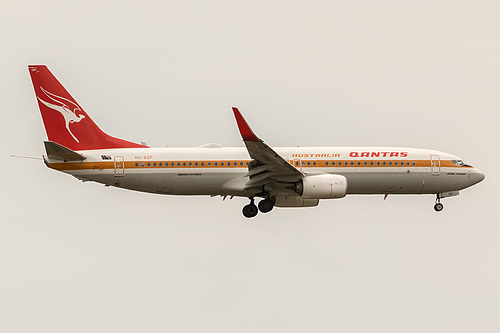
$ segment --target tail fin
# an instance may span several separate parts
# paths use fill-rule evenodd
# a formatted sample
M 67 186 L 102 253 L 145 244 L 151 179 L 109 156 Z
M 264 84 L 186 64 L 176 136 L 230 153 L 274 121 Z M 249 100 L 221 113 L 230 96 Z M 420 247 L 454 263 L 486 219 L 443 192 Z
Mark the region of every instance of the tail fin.
M 109 136 L 96 125 L 83 109 L 48 69 L 46 65 L 30 65 L 28 67 L 44 124 L 48 139 L 72 150 L 84 150 L 114 148 L 147 148 L 145 146 Z

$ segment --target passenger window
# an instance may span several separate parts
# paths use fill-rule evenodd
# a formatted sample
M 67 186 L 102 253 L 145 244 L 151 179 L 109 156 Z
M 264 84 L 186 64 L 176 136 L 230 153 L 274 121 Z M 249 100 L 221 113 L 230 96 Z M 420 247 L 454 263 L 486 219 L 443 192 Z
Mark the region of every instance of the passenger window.
M 416 162 L 414 161 L 412 161 L 412 165 L 415 166 L 416 164 Z
M 137 163 L 135 163 L 135 166 L 138 167 L 140 165 Z
M 385 161 L 383 161 L 383 165 L 386 166 L 387 164 L 387 162 Z
M 145 165 L 145 163 L 143 162 L 141 162 L 141 167 L 144 167 Z
M 201 162 L 201 163 L 202 168 L 205 164 L 204 162 Z
M 221 166 L 224 166 L 224 162 L 221 162 Z
M 148 161 L 147 166 L 150 167 L 151 165 L 150 161 L 149 163 Z
M 313 165 L 316 166 L 316 162 L 313 162 Z
M 231 162 L 228 162 L 227 165 L 230 166 L 231 166 Z
M 212 163 L 210 162 L 208 162 L 208 166 L 212 166 Z
M 335 166 L 335 162 L 333 160 L 332 162 L 332 166 Z
M 361 162 L 358 161 L 357 164 L 359 166 L 361 166 Z
M 181 163 L 179 162 L 177 162 L 177 166 L 181 166 Z
M 184 167 L 188 165 L 187 164 L 186 162 L 183 162 L 183 165 Z
M 192 162 L 189 162 L 189 163 L 190 168 L 193 164 Z
M 370 165 L 373 166 L 374 164 L 373 160 L 372 162 L 371 160 Z
M 380 166 L 380 161 L 377 161 L 377 165 Z
M 350 162 L 351 166 L 354 166 L 354 162 L 352 161 Z
M 392 162 L 390 160 L 389 162 L 389 166 L 392 166 Z
M 155 168 L 157 164 L 156 163 L 155 161 L 153 164 L 153 165 Z
M 327 160 L 325 163 L 326 166 L 329 166 L 329 162 Z
M 395 166 L 398 166 L 398 162 L 396 161 L 394 162 Z
M 218 162 L 214 162 L 214 166 L 218 166 Z
M 366 162 L 365 160 L 364 165 L 367 166 L 368 164 L 367 160 Z

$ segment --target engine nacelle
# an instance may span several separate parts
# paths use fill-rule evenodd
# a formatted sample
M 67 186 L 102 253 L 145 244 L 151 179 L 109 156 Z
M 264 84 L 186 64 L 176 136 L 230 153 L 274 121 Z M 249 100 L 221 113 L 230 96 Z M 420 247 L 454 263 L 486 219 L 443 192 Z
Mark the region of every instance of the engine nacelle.
M 307 199 L 327 199 L 342 198 L 346 196 L 347 188 L 347 180 L 343 175 L 322 174 L 320 175 L 305 176 L 297 185 L 297 191 L 300 196 Z

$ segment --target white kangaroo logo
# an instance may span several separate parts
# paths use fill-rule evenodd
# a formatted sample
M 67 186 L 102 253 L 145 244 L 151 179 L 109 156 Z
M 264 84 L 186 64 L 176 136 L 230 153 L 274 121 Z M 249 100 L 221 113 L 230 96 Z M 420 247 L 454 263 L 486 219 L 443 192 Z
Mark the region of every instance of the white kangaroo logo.
M 75 103 L 65 98 L 56 95 L 51 93 L 40 87 L 44 94 L 51 100 L 61 105 L 52 104 L 43 100 L 37 95 L 38 100 L 48 107 L 56 111 L 60 112 L 63 116 L 65 120 L 66 128 L 72 137 L 79 143 L 79 141 L 73 134 L 70 129 L 69 124 L 74 123 L 80 122 L 86 116 L 79 114 L 77 116 L 76 111 L 81 111 L 80 107 Z M 73 106 L 70 107 L 69 108 L 68 104 Z

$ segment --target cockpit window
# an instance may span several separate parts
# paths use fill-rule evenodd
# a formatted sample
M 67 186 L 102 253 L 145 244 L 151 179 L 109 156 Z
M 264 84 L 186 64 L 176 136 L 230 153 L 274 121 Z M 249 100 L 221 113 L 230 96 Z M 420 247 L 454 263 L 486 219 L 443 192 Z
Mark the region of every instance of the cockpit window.
M 452 160 L 452 163 L 459 166 L 463 166 L 470 167 L 470 166 L 466 164 L 461 160 Z

